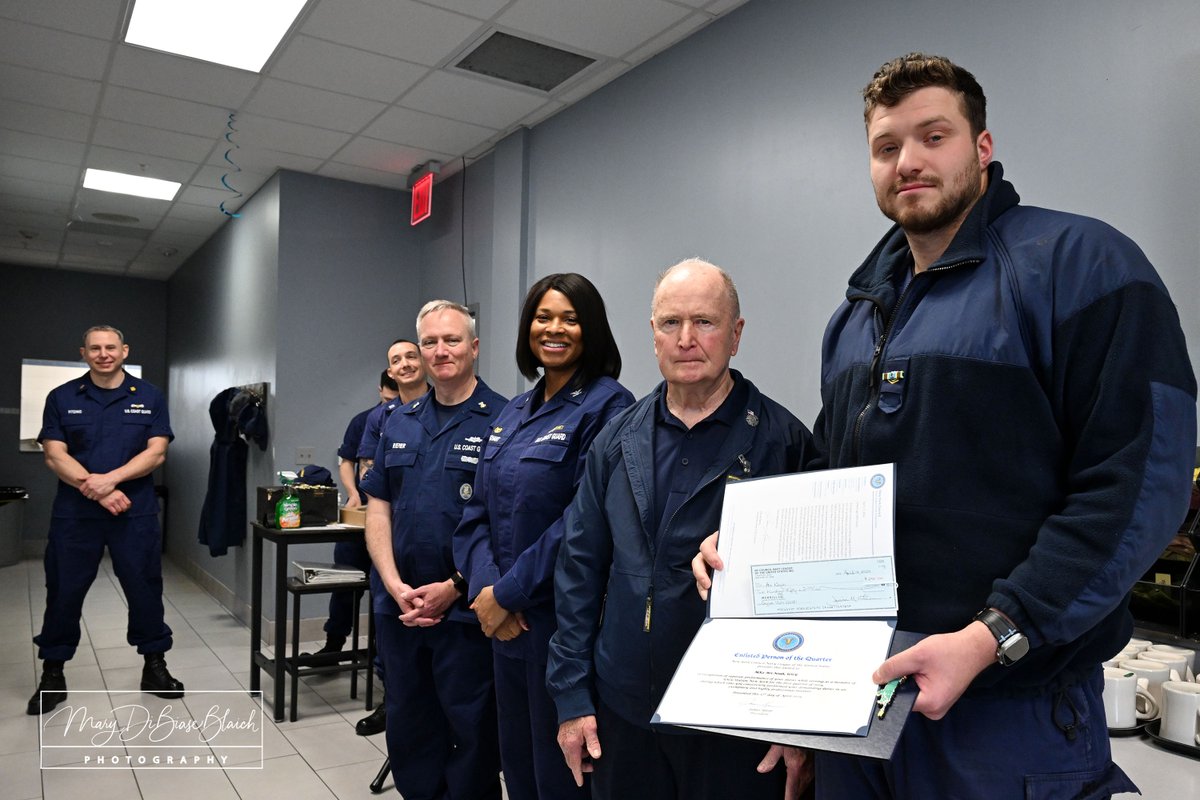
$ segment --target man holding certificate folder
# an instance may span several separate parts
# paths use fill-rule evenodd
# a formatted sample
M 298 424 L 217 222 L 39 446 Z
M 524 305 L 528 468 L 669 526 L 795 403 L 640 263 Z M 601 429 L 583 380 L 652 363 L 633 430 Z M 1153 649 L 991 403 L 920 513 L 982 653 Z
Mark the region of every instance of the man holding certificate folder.
M 593 798 L 662 800 L 747 797 L 782 798 L 789 775 L 794 792 L 806 766 L 800 751 L 769 748 L 763 743 L 698 732 L 652 730 L 649 723 L 685 650 L 705 617 L 705 605 L 694 592 L 689 563 L 701 540 L 718 526 L 725 482 L 797 471 L 810 454 L 810 433 L 793 415 L 728 366 L 737 351 L 744 323 L 732 279 L 716 266 L 693 258 L 668 269 L 660 278 L 653 297 L 651 325 L 655 351 L 665 382 L 614 420 L 594 439 L 577 495 L 568 510 L 555 578 L 558 629 L 550 643 L 546 683 L 558 709 L 560 745 L 578 783 L 591 770 Z M 782 755 L 788 770 L 776 769 Z
M 814 427 L 815 441 L 830 468 L 889 462 L 896 463 L 896 558 L 900 629 L 929 635 L 881 664 L 872 678 L 880 684 L 908 674 L 920 692 L 890 761 L 819 752 L 816 758 L 817 798 L 1104 797 L 1137 789 L 1111 758 L 1101 694 L 1101 662 L 1117 653 L 1130 636 L 1129 589 L 1168 544 L 1185 513 L 1196 441 L 1196 386 L 1175 307 L 1153 267 L 1135 243 L 1098 220 L 1023 205 L 993 154 L 983 92 L 973 75 L 942 57 L 914 53 L 883 65 L 862 93 L 871 176 L 880 210 L 896 223 L 851 278 L 845 300 L 828 325 L 822 351 L 822 411 Z

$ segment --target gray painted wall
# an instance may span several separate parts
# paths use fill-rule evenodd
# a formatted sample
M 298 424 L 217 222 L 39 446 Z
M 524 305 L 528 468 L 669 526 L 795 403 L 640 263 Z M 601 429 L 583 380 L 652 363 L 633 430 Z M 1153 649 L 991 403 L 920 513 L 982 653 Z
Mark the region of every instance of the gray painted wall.
M 817 413 L 819 344 L 825 323 L 844 292 L 846 279 L 889 224 L 876 209 L 868 176 L 860 91 L 881 62 L 915 49 L 945 54 L 975 72 L 987 93 L 997 156 L 1026 202 L 1100 217 L 1136 239 L 1154 262 L 1179 306 L 1195 364 L 1200 357 L 1200 273 L 1195 264 L 1200 245 L 1200 162 L 1188 157 L 1187 136 L 1200 125 L 1199 4 L 1189 0 L 1130 3 L 1113 0 L 978 2 L 859 0 L 755 0 L 528 132 L 528 271 L 522 287 L 550 272 L 573 270 L 587 274 L 603 292 L 626 365 L 622 380 L 638 395 L 659 381 L 646 320 L 656 272 L 685 256 L 700 255 L 727 267 L 739 285 L 747 325 L 735 366 L 809 423 Z M 484 307 L 513 303 L 511 288 L 499 285 Z M 495 208 L 490 219 L 468 220 L 468 228 L 502 224 Z
M 250 591 L 249 548 L 236 548 L 215 559 L 197 540 L 198 522 L 206 488 L 213 431 L 207 410 L 213 396 L 228 386 L 265 381 L 271 384 L 267 404 L 271 433 L 267 452 L 252 447 L 248 465 L 248 509 L 254 513 L 254 487 L 274 483 L 277 471 L 295 468 L 297 447 L 312 447 L 315 462 L 336 473 L 336 451 L 350 417 L 378 400 L 376 389 L 389 344 L 398 335 L 408 335 L 420 298 L 405 287 L 420 284 L 418 236 L 407 226 L 408 194 L 401 192 L 285 171 L 278 174 L 241 208 L 241 217 L 231 221 L 170 280 L 171 403 L 178 434 L 168 464 L 172 497 L 172 538 L 182 542 L 176 557 L 237 613 L 245 615 Z M 295 558 L 331 559 L 332 545 L 293 550 Z M 318 616 L 326 598 L 306 597 L 304 616 Z M 274 616 L 269 597 L 266 616 Z
M 6 343 L 0 362 L 0 485 L 27 487 L 31 496 L 24 504 L 23 546 L 27 555 L 43 552 L 57 480 L 39 453 L 18 453 L 21 360 L 25 358 L 72 361 L 80 360 L 81 333 L 94 324 L 110 324 L 122 330 L 130 347 L 130 363 L 141 364 L 143 378 L 166 390 L 167 361 L 166 340 L 167 294 L 164 282 L 99 274 L 1 265 L 7 302 L 0 316 L 0 339 Z M 164 480 L 161 472 L 155 480 Z

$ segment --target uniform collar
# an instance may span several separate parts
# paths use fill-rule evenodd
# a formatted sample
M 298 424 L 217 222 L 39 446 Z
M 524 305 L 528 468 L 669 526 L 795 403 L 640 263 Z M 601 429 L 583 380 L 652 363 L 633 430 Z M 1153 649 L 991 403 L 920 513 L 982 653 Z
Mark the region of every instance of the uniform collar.
M 1011 183 L 1004 179 L 1002 164 L 997 161 L 988 166 L 988 187 L 981 198 L 974 205 L 944 253 L 928 270 L 935 270 L 983 261 L 987 253 L 987 228 L 1002 214 L 1019 203 L 1020 197 Z M 848 300 L 872 299 L 888 310 L 895 304 L 897 294 L 894 279 L 904 265 L 911 265 L 911 252 L 904 233 L 898 224 L 893 225 L 851 277 L 846 294 Z

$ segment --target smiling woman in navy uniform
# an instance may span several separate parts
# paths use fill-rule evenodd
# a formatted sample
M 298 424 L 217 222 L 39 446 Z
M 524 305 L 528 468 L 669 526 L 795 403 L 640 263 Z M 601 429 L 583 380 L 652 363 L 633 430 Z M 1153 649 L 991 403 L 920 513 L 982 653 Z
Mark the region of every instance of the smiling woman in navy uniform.
M 81 635 L 80 620 L 84 599 L 96 575 L 106 546 L 128 604 L 128 643 L 146 658 L 140 687 L 167 699 L 182 697 L 184 686 L 168 673 L 163 654 L 172 647 L 172 631 L 164 622 L 161 569 L 161 534 L 151 473 L 164 462 L 169 441 L 173 438 L 165 399 L 157 388 L 124 372 L 123 365 L 130 351 L 120 331 L 110 326 L 94 326 L 85 332 L 80 353 L 90 367 L 88 373 L 55 389 L 48 395 L 38 441 L 42 444 L 47 465 L 59 478 L 45 556 L 47 599 L 42 631 L 34 638 L 43 667 L 42 678 L 26 709 L 32 715 L 48 712 L 67 697 L 63 665 L 74 656 Z
M 426 304 L 417 317 L 418 346 L 434 390 L 395 410 L 386 420 L 373 465 L 361 481 L 368 498 L 366 538 L 381 591 L 372 591 L 378 644 L 384 656 L 387 751 L 396 788 L 408 800 L 501 800 L 494 685 L 490 665 L 490 646 L 463 597 L 463 580 L 454 567 L 450 540 L 470 497 L 483 443 L 506 400 L 473 374 L 479 343 L 467 308 L 441 299 Z
M 512 400 L 498 416 L 485 447 L 472 496 L 454 538 L 455 562 L 469 584 L 468 595 L 485 634 L 492 638 L 500 725 L 500 742 L 506 789 L 511 800 L 541 800 L 588 797 L 588 786 L 577 787 L 556 743 L 557 723 L 555 708 L 544 686 L 548 641 L 554 631 L 553 572 L 562 533 L 562 513 L 573 496 L 581 476 L 586 451 L 601 428 L 635 399 L 617 380 L 622 362 L 598 290 L 581 274 L 552 274 L 535 283 L 526 297 L 519 322 L 516 356 L 521 373 L 531 380 L 544 373 L 534 389 Z

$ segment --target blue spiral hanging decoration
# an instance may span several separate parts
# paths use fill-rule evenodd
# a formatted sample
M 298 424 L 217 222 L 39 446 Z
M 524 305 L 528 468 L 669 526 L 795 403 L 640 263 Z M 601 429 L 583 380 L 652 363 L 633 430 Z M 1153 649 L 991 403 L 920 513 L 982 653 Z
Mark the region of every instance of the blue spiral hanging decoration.
M 225 151 L 224 160 L 233 167 L 233 172 L 242 172 L 241 168 L 230 157 L 231 152 L 240 148 L 232 139 L 232 134 L 238 131 L 233 126 L 235 113 L 231 112 L 228 117 L 227 130 L 223 138 L 232 146 Z M 240 198 L 244 195 L 229 184 L 228 178 L 231 173 L 227 171 L 221 178 L 221 183 L 225 188 L 236 195 L 235 199 Z M 221 212 L 232 218 L 239 218 L 241 214 L 228 211 L 225 207 L 225 201 L 221 201 L 219 208 Z

